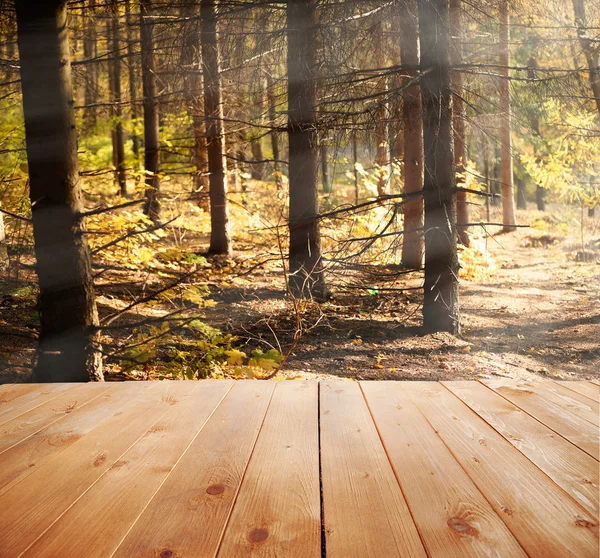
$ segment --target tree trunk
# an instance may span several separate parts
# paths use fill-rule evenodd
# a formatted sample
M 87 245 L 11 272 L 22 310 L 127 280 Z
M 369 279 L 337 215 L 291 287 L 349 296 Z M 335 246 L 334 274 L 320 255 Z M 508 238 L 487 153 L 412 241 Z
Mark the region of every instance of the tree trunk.
M 376 160 L 377 168 L 377 191 L 379 196 L 384 196 L 387 192 L 387 174 L 389 161 L 388 148 L 388 132 L 386 120 L 387 109 L 385 104 L 380 101 L 375 114 L 376 128 L 377 156 Z M 380 20 L 376 25 L 374 31 L 374 47 L 375 63 L 376 67 L 380 69 L 384 67 L 386 63 L 383 46 L 383 24 Z M 381 92 L 385 92 L 387 88 L 384 81 L 383 86 L 379 88 Z
M 316 70 L 315 66 L 316 50 L 314 0 L 297 0 L 287 3 L 288 132 L 289 138 L 289 189 L 290 193 L 289 216 L 290 241 L 289 254 L 289 287 L 295 296 L 326 296 L 326 288 L 322 266 L 320 230 L 318 216 L 317 157 L 316 118 L 315 112 L 316 98 Z
M 102 378 L 102 363 L 96 327 L 98 320 L 87 239 L 80 215 L 82 208 L 77 152 L 77 137 L 73 107 L 70 58 L 67 24 L 67 0 L 37 2 L 34 9 L 28 0 L 16 0 L 16 5 L 22 88 L 36 261 L 40 292 L 38 305 L 41 324 L 37 363 L 34 372 L 34 382 L 88 381 Z
M 181 54 L 181 66 L 183 70 L 184 84 L 184 92 L 188 114 L 192 122 L 194 141 L 192 157 L 195 170 L 193 191 L 198 197 L 198 205 L 208 212 L 209 208 L 209 184 L 207 170 L 207 151 L 205 129 L 205 121 L 202 106 L 203 101 L 202 94 L 202 72 L 200 48 L 200 36 L 197 18 L 197 7 L 192 2 L 183 6 L 181 10 L 182 17 L 190 18 L 191 22 L 184 30 L 183 41 L 183 46 Z
M 421 81 L 424 155 L 425 261 L 423 324 L 426 331 L 446 331 L 456 334 L 460 332 L 459 315 L 458 273 L 456 214 L 456 201 L 453 136 L 452 92 L 449 45 L 448 2 L 444 0 L 419 0 L 419 20 L 421 55 L 421 71 L 423 76 Z
M 546 192 L 544 188 L 540 186 L 536 186 L 536 199 L 537 209 L 540 211 L 545 211 L 546 208 L 545 203 L 545 196 Z
M 466 188 L 466 171 L 468 155 L 466 137 L 466 111 L 463 99 L 463 78 L 460 69 L 452 71 L 452 85 L 454 93 L 453 101 L 454 119 L 454 145 L 455 151 L 456 185 L 460 188 Z M 462 17 L 461 12 L 462 0 L 450 0 L 450 31 L 452 39 L 451 62 L 455 67 L 461 64 L 463 56 L 462 39 Z M 467 231 L 470 220 L 468 200 L 466 192 L 458 191 L 456 196 L 457 200 L 457 226 L 459 242 L 465 246 L 470 246 L 470 239 Z
M 136 68 L 134 50 L 134 41 L 132 35 L 133 21 L 130 4 L 130 0 L 127 0 L 126 5 L 127 48 L 128 68 L 129 91 L 130 107 L 130 117 L 133 124 L 132 139 L 132 149 L 137 166 L 140 161 L 140 139 L 135 129 L 138 116 L 137 107 L 137 83 Z
M 95 106 L 97 95 L 97 65 L 95 61 L 91 61 L 97 56 L 96 48 L 95 11 L 96 4 L 95 0 L 88 0 L 86 23 L 84 41 L 84 59 L 87 61 L 86 66 L 86 75 L 84 91 L 85 117 L 86 126 L 91 127 L 96 125 L 96 110 Z
M 518 178 L 516 182 L 517 182 L 517 209 L 525 210 L 527 209 L 526 194 L 526 182 L 524 178 Z
M 109 62 L 109 85 L 110 93 L 111 113 L 113 121 L 113 158 L 115 166 L 115 181 L 119 188 L 120 196 L 127 197 L 126 170 L 123 127 L 122 118 L 122 110 L 120 50 L 119 31 L 119 21 L 118 8 L 117 4 L 113 2 L 111 6 L 111 20 L 107 31 L 111 41 L 111 49 L 112 51 Z
M 231 256 L 231 246 L 227 192 L 227 185 L 225 151 L 225 143 L 223 125 L 223 109 L 220 70 L 219 48 L 217 36 L 217 0 L 201 0 L 201 35 L 204 95 L 204 102 L 206 125 L 208 160 L 208 166 L 210 185 L 211 236 L 210 240 L 209 253 Z
M 332 190 L 332 187 L 329 174 L 329 163 L 328 148 L 326 140 L 322 139 L 319 143 L 319 148 L 321 171 L 321 175 L 322 187 L 323 193 L 327 194 L 331 194 Z
M 600 115 L 600 73 L 599 50 L 594 44 L 590 37 L 590 31 L 587 27 L 588 24 L 586 15 L 585 0 L 573 0 L 573 6 L 575 17 L 575 23 L 577 27 L 579 40 L 581 48 L 585 55 L 588 64 L 590 84 L 597 109 Z
M 0 270 L 6 270 L 9 266 L 9 260 L 6 239 L 4 222 L 3 213 L 0 211 Z M 2 205 L 0 201 L 0 209 Z
M 274 86 L 271 74 L 267 71 L 267 93 L 268 111 L 269 123 L 272 128 L 270 134 L 273 157 L 273 170 L 275 178 L 275 182 L 278 190 L 282 188 L 282 179 L 280 167 L 280 157 L 279 138 L 278 131 L 275 129 L 277 120 L 275 98 Z
M 404 193 L 409 195 L 419 192 L 423 189 L 423 122 L 421 116 L 421 95 L 419 86 L 415 84 L 411 86 L 405 91 L 402 106 L 402 116 L 404 123 L 403 135 L 404 139 Z M 420 269 L 422 265 L 424 248 L 423 235 L 423 198 L 419 195 L 415 195 L 406 199 L 404 205 L 404 239 L 402 249 L 402 265 L 408 269 Z M 416 67 L 419 63 L 419 31 L 417 4 L 417 0 L 406 0 L 402 5 L 400 20 L 400 39 L 401 61 L 404 66 Z M 417 70 L 407 70 L 408 79 L 414 79 L 417 75 Z
M 510 19 L 508 5 L 508 0 L 501 0 L 499 16 L 500 20 L 500 36 L 499 40 L 500 48 L 499 72 L 501 76 L 500 83 L 500 110 L 501 174 L 503 217 L 503 230 L 507 232 L 513 230 L 516 223 L 513 176 L 513 170 L 511 130 L 510 75 L 509 65 L 510 61 Z
M 159 172 L 160 168 L 160 148 L 158 102 L 156 96 L 156 86 L 153 33 L 153 25 L 149 18 L 151 9 L 151 0 L 141 0 L 140 5 L 140 31 L 143 95 L 144 142 L 145 148 L 144 166 L 146 174 L 146 183 L 144 211 L 154 222 L 160 222 L 160 202 L 159 198 L 160 186 Z

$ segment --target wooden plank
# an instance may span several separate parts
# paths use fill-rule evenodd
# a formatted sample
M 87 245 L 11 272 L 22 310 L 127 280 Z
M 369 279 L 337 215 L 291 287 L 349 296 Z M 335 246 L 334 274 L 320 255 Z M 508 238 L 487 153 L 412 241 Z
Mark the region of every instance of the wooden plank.
M 23 441 L 0 454 L 0 495 L 12 486 L 37 470 L 46 462 L 81 438 L 100 423 L 131 402 L 142 395 L 149 389 L 157 386 L 158 382 L 146 382 L 142 384 L 135 382 L 107 383 L 109 390 L 83 407 L 76 409 L 60 420 L 41 430 Z
M 35 390 L 39 389 L 39 384 L 2 384 L 0 387 L 0 408 L 7 403 L 19 397 Z
M 50 460 L 23 481 L 16 484 L 0 496 L 0 556 L 12 556 L 21 554 L 70 506 L 143 435 L 161 418 L 176 401 L 187 394 L 193 387 L 193 382 L 161 382 L 157 387 L 147 392 L 144 397 L 132 402 L 125 410 L 114 414 L 60 454 Z
M 600 402 L 600 385 L 596 384 L 592 382 L 584 381 L 557 381 L 558 384 L 571 390 L 576 392 L 597 402 Z
M 278 382 L 249 464 L 243 479 L 239 494 L 223 537 L 218 556 L 225 558 L 254 556 L 295 558 L 306 557 L 321 558 L 321 517 L 319 468 L 318 383 L 307 381 Z
M 412 401 L 402 390 L 400 382 L 361 382 L 361 386 L 383 443 L 424 544 L 430 557 L 451 558 L 495 556 L 527 557 L 517 541 L 449 451 Z
M 572 413 L 597 427 L 600 427 L 600 405 L 599 403 L 568 388 L 560 385 L 553 381 L 549 380 L 535 383 L 535 391 L 545 399 L 551 401 L 555 404 L 567 409 Z
M 34 390 L 28 390 L 22 395 L 7 402 L 0 405 L 0 425 L 1 425 L 59 396 L 64 392 L 85 384 L 71 383 L 61 383 L 59 384 L 32 384 Z
M 109 390 L 110 386 L 103 382 L 97 383 L 81 384 L 61 394 L 57 397 L 7 422 L 0 426 L 0 454 L 8 449 L 42 429 L 58 421 L 72 412 L 80 408 Z
M 129 530 L 211 415 L 232 385 L 233 381 L 209 381 L 195 383 L 191 392 L 169 408 L 166 414 L 139 440 L 69 509 L 30 547 L 25 556 L 47 557 L 66 556 L 104 557 L 111 556 Z
M 523 410 L 528 413 L 590 455 L 598 460 L 600 456 L 599 432 L 597 427 L 578 417 L 565 407 L 538 394 L 536 390 L 537 382 L 524 381 L 482 380 L 483 383 Z
M 590 381 L 592 384 L 600 386 L 600 380 L 599 380 L 594 379 Z
M 512 445 L 543 471 L 558 485 L 575 499 L 589 512 L 598 518 L 599 476 L 598 463 L 591 457 L 529 415 L 488 388 L 477 382 L 467 381 L 456 381 L 442 383 L 497 431 Z
M 273 382 L 237 381 L 203 429 L 136 522 L 115 553 L 112 558 L 174 556 L 214 557 L 239 489 L 240 484 L 259 432 L 275 386 Z
M 406 382 L 401 386 L 419 408 L 460 464 L 508 527 L 529 556 L 571 558 L 598 557 L 598 522 L 536 466 L 512 446 L 453 394 L 440 384 L 428 382 Z
M 320 388 L 321 455 L 323 502 L 327 556 L 345 558 L 385 557 L 390 558 L 398 556 L 425 557 L 425 552 L 417 531 L 358 384 L 346 381 L 321 381 Z

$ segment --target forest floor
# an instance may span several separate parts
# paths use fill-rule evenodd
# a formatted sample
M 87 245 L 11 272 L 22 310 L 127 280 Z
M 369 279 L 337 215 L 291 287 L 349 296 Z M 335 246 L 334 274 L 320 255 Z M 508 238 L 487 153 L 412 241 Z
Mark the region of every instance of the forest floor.
M 236 347 L 244 351 L 273 348 L 288 357 L 278 377 L 380 379 L 443 380 L 500 377 L 525 378 L 536 376 L 566 379 L 587 379 L 600 376 L 600 218 L 587 219 L 586 253 L 583 257 L 576 227 L 568 223 L 571 217 L 528 211 L 519 213 L 519 223 L 538 223 L 536 228 L 522 228 L 505 235 L 491 229 L 475 242 L 487 248 L 485 261 L 476 259 L 465 264 L 470 270 L 461 281 L 460 292 L 462 332 L 460 336 L 421 333 L 421 274 L 414 273 L 397 276 L 391 281 L 380 278 L 383 271 L 393 276 L 398 266 L 388 262 L 377 267 L 377 274 L 365 266 L 354 272 L 350 283 L 347 278 L 331 277 L 332 298 L 324 303 L 294 301 L 285 296 L 281 260 L 273 246 L 258 246 L 249 241 L 237 242 L 233 260 L 202 259 L 194 272 L 195 298 L 211 298 L 212 304 L 201 303 L 196 311 L 205 324 L 238 338 Z M 16 278 L 10 271 L 0 278 L 0 382 L 26 381 L 30 374 L 39 324 L 35 308 L 35 284 L 31 271 L 31 258 L 20 256 L 19 261 L 30 273 Z M 96 265 L 99 312 L 104 319 L 169 282 L 169 269 L 150 271 L 104 259 Z M 102 332 L 110 346 L 124 347 L 132 343 L 146 347 L 156 328 L 144 337 L 138 330 L 127 330 L 127 325 L 177 308 L 194 306 L 194 298 L 180 294 L 141 304 L 121 315 L 116 323 L 124 327 Z M 162 238 L 163 253 L 201 254 L 206 248 L 206 235 L 190 230 L 182 241 L 182 234 Z M 161 376 L 160 351 L 153 350 L 131 377 L 142 378 Z M 114 357 L 107 368 L 107 380 L 129 377 Z M 171 370 L 179 362 L 169 358 Z

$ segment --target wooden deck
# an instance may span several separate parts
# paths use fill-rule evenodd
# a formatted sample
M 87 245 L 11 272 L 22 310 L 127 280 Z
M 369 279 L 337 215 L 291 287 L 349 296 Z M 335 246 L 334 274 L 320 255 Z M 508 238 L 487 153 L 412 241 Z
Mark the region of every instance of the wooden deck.
M 228 381 L 28 385 L 0 385 L 0 556 L 95 557 L 316 557 L 520 557 L 598 557 L 599 383 L 552 381 L 519 383 L 496 380 L 479 382 L 382 382 Z

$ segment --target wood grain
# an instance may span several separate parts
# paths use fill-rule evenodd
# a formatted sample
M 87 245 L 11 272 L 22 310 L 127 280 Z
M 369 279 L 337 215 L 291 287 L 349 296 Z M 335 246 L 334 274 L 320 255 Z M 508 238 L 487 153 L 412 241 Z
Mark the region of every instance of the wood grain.
M 83 384 L 73 383 L 63 383 L 61 384 L 32 384 L 33 389 L 24 391 L 24 393 L 5 402 L 0 404 L 0 425 L 1 425 L 49 401 L 67 391 Z
M 460 464 L 508 527 L 529 556 L 545 557 L 598 558 L 598 522 L 559 487 L 535 465 L 512 446 L 459 399 L 442 385 L 429 382 L 405 382 L 402 387 L 419 408 Z
M 214 557 L 239 489 L 240 484 L 265 415 L 275 384 L 271 382 L 238 381 L 224 399 L 125 538 L 112 558 L 171 556 Z
M 101 396 L 109 390 L 110 386 L 103 382 L 97 383 L 81 384 L 60 394 L 60 395 L 9 421 L 0 426 L 0 454 L 16 444 L 73 412 L 83 407 L 91 401 Z
M 74 443 L 95 427 L 102 421 L 137 398 L 143 395 L 145 391 L 156 386 L 156 382 L 140 385 L 134 382 L 106 384 L 109 389 L 83 407 L 77 408 L 60 420 L 55 422 L 0 454 L 0 495 L 12 486 L 37 470 L 46 462 Z
M 563 405 L 544 396 L 538 394 L 537 389 L 538 382 L 524 381 L 519 382 L 499 380 L 482 380 L 483 383 L 523 410 L 528 413 L 590 455 L 598 460 L 600 456 L 599 439 L 599 433 L 598 428 L 574 414 Z
M 597 402 L 600 402 L 600 386 L 596 383 L 585 381 L 557 381 L 558 384 L 569 389 L 589 398 Z
M 412 401 L 401 389 L 401 385 L 396 382 L 361 382 L 361 386 L 384 445 L 425 546 L 430 557 L 449 558 L 495 556 L 526 557 L 525 553 L 514 537 L 455 459 Z
M 297 558 L 321 558 L 321 536 L 319 470 L 318 387 L 317 382 L 303 381 L 278 382 L 249 464 L 244 476 L 238 497 L 225 532 L 218 555 L 224 558 L 255 556 Z
M 163 416 L 174 403 L 189 392 L 193 386 L 193 382 L 163 382 L 136 401 L 132 401 L 123 411 L 118 411 L 64 451 L 47 462 L 40 468 L 0 496 L 0 556 L 5 557 L 17 556 L 23 552 L 107 470 L 142 436 Z
M 323 501 L 327 556 L 343 558 L 392 557 L 398 556 L 425 557 L 425 552 L 417 531 L 358 384 L 346 381 L 324 381 L 320 383 L 321 427 L 321 446 Z
M 232 385 L 232 381 L 209 381 L 200 383 L 195 382 L 191 391 L 170 407 L 160 420 L 107 470 L 97 482 L 45 532 L 24 555 L 49 558 L 68 555 L 95 558 L 111 556 L 129 530 L 213 412 Z M 73 533 L 85 533 L 85 536 L 73 537 Z
M 572 413 L 597 427 L 600 426 L 600 404 L 593 400 L 553 381 L 541 381 L 535 384 L 535 389 L 537 394 L 545 399 L 555 404 L 567 409 Z
M 0 408 L 7 403 L 19 397 L 28 393 L 39 389 L 39 384 L 0 384 Z
M 569 442 L 517 407 L 488 388 L 476 382 L 443 382 L 443 384 L 497 431 L 512 445 L 549 476 L 552 480 L 577 501 L 589 512 L 598 518 L 599 479 L 598 463 L 592 457 L 575 447 Z

